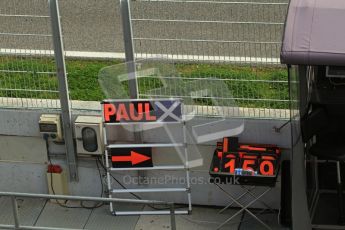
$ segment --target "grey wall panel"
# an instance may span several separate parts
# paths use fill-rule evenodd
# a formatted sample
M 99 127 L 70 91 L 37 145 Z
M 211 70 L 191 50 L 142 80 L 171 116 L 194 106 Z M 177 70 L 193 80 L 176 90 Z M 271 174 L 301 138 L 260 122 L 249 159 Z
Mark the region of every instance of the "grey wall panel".
M 37 111 L 17 110 L 1 110 L 0 113 L 0 134 L 5 135 L 28 136 L 39 136 L 39 132 L 38 123 L 40 115 L 41 114 Z
M 33 137 L 11 136 L 0 136 L 0 161 L 18 161 L 32 163 L 43 163 L 47 162 L 47 157 L 46 148 L 44 140 L 38 137 Z
M 260 143 L 266 143 L 277 144 L 282 147 L 286 148 L 290 148 L 290 129 L 289 125 L 285 126 L 280 133 L 275 132 L 272 128 L 281 126 L 286 122 L 285 120 L 245 119 L 244 122 L 244 132 L 240 135 L 241 141 L 245 142 Z M 48 113 L 43 111 L 9 110 L 0 110 L 0 135 L 30 136 L 40 136 L 38 125 L 39 118 L 42 113 Z M 160 128 L 158 129 L 148 130 L 145 134 L 145 141 L 165 141 L 164 129 Z M 133 135 L 122 128 L 115 128 L 109 131 L 110 138 L 115 140 L 122 139 L 122 140 L 131 139 Z M 178 132 L 180 128 L 176 127 L 168 127 L 174 133 Z M 188 122 L 188 126 L 193 125 L 198 123 L 198 121 Z M 207 143 L 207 145 L 214 145 L 215 141 L 213 142 Z M 199 122 L 204 122 L 203 120 L 199 120 Z
M 47 193 L 46 165 L 42 164 L 20 163 L 10 163 L 0 162 L 0 173 L 1 177 L 0 184 L 0 191 L 16 192 L 37 193 Z

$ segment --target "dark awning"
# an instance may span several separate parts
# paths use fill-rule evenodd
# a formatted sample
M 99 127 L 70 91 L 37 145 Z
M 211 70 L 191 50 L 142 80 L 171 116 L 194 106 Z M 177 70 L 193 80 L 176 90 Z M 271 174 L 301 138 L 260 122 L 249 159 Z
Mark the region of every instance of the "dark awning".
M 284 35 L 283 44 L 281 52 L 281 62 L 285 64 L 321 65 L 338 65 L 345 66 L 345 0 L 291 0 L 288 13 Z

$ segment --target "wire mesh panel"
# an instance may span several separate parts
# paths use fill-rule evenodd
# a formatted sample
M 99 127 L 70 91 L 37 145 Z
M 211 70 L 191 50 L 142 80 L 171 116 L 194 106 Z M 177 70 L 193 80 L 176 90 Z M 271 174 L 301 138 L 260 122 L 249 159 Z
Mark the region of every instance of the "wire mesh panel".
M 190 105 L 194 105 L 194 109 L 198 115 L 205 116 L 212 116 L 218 113 L 215 108 L 219 108 L 219 106 L 231 106 L 223 109 L 228 112 L 225 116 L 234 117 L 235 115 L 249 117 L 263 117 L 285 118 L 289 115 L 288 108 L 288 87 L 285 73 L 285 69 L 266 68 L 238 66 L 226 66 L 207 64 L 181 64 L 177 63 L 175 68 L 178 73 L 177 75 L 163 77 L 165 85 L 169 88 L 163 91 L 154 91 L 157 86 L 157 76 L 148 76 L 138 79 L 140 97 L 144 98 L 167 97 L 173 97 L 192 98 Z M 240 107 L 240 113 L 233 113 L 232 103 Z
M 177 87 L 177 82 L 182 82 L 185 87 L 195 87 L 195 85 L 211 85 L 216 94 L 210 94 L 210 90 L 196 90 L 193 94 L 193 106 L 203 116 L 210 116 L 215 109 L 213 99 L 217 97 L 217 103 L 225 105 L 229 101 L 236 103 L 243 112 L 243 116 L 260 117 L 288 118 L 288 95 L 287 72 L 279 63 L 279 53 L 288 0 L 258 0 L 254 1 L 212 0 L 130 0 L 131 6 L 135 53 L 137 60 L 143 59 L 174 63 L 177 76 L 168 76 L 167 81 Z M 55 108 L 59 108 L 58 91 L 50 25 L 48 0 L 0 0 L 0 107 Z M 71 99 L 81 101 L 99 101 L 105 97 L 97 81 L 98 71 L 104 67 L 120 63 L 112 58 L 124 58 L 122 30 L 119 17 L 120 13 L 119 2 L 108 0 L 97 2 L 90 0 L 80 2 L 59 0 L 66 57 L 80 58 L 66 61 Z M 140 97 L 153 97 L 180 96 L 181 90 L 171 88 L 165 92 L 153 90 L 156 86 L 154 77 L 145 77 L 138 80 Z M 85 103 L 73 102 L 71 106 L 75 109 L 89 109 Z
M 118 56 L 123 58 L 123 40 L 120 16 L 119 1 L 109 0 L 104 0 L 100 1 L 90 0 L 73 1 L 69 0 L 59 0 L 61 19 L 63 30 L 65 50 L 68 51 L 66 55 L 68 57 L 78 56 L 78 52 L 89 52 L 89 56 L 94 57 L 101 57 L 96 53 L 118 53 L 122 52 L 122 56 L 118 55 Z
M 109 0 L 96 1 L 92 0 L 73 1 L 67 0 L 59 0 L 59 6 L 60 10 L 66 62 L 66 67 L 68 74 L 69 94 L 71 101 L 71 107 L 75 110 L 100 110 L 99 101 L 104 100 L 104 95 L 101 90 L 97 79 L 99 71 L 104 67 L 124 61 L 114 60 L 114 57 L 124 59 L 122 29 L 120 23 L 120 18 L 119 1 Z M 112 57 L 110 60 L 109 55 Z
M 192 85 L 196 84 L 209 85 L 219 88 L 216 96 L 211 96 L 204 93 L 198 95 L 198 110 L 202 111 L 200 115 L 208 116 L 214 107 L 211 100 L 215 97 L 222 102 L 235 100 L 236 104 L 240 106 L 244 116 L 255 117 L 261 117 L 288 118 L 288 89 L 287 70 L 280 65 L 279 55 L 288 2 L 284 0 L 278 1 L 259 1 L 191 0 L 137 0 L 131 2 L 132 19 L 135 49 L 137 59 L 161 58 L 161 60 L 174 60 L 179 76 L 186 82 Z M 149 83 L 146 79 L 146 82 L 139 82 L 141 89 L 147 89 Z M 165 95 L 155 95 L 158 96 L 178 96 L 178 92 L 170 91 Z M 141 90 L 140 97 L 155 96 L 149 95 Z
M 0 19 L 1 23 L 0 32 L 0 107 L 47 108 L 59 108 L 58 91 L 55 62 L 53 56 L 53 48 L 51 32 L 51 25 L 48 5 L 48 1 L 44 0 L 0 0 Z

